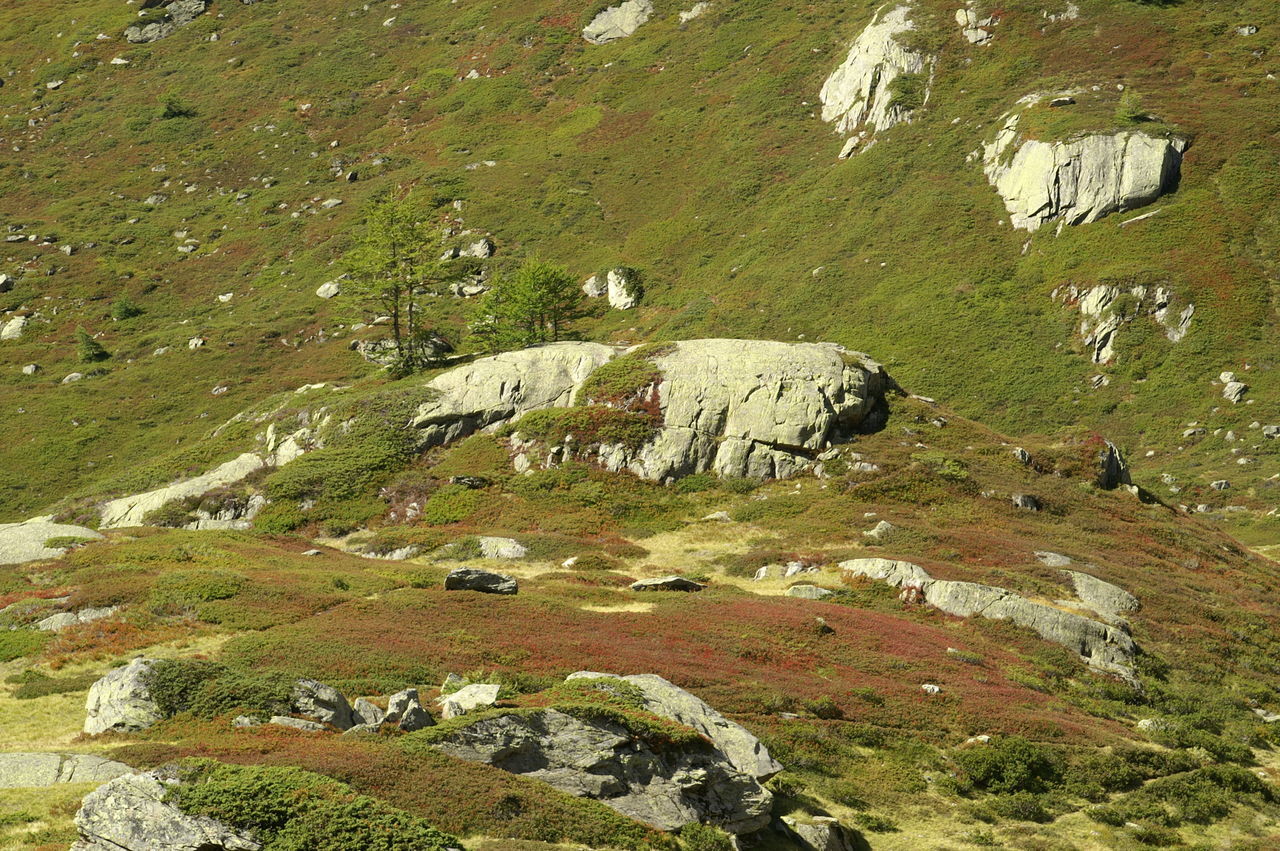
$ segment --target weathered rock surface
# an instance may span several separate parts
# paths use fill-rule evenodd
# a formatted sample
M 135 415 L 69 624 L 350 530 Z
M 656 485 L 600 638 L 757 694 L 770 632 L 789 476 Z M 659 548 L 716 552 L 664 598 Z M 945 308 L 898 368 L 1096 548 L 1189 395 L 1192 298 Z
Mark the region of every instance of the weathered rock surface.
M 513 560 L 525 557 L 528 553 L 528 549 L 514 539 L 503 537 L 482 536 L 478 539 L 482 557 L 492 559 Z
M 290 708 L 295 713 L 318 723 L 331 725 L 340 730 L 346 730 L 353 725 L 352 710 L 346 698 L 336 689 L 313 679 L 305 678 L 296 682 L 291 694 Z
M 586 341 L 549 344 L 484 358 L 441 374 L 428 382 L 427 387 L 435 392 L 435 398 L 419 407 L 411 423 L 422 431 L 423 448 L 443 444 L 483 429 L 498 425 L 533 410 L 572 404 L 574 391 L 596 368 L 615 357 L 617 349 Z
M 451 591 L 462 590 L 504 595 L 513 595 L 518 593 L 518 584 L 515 578 L 494 572 L 471 568 L 460 568 L 450 571 L 445 580 L 444 588 Z
M 1195 310 L 1195 304 L 1187 304 L 1178 310 L 1174 303 L 1174 293 L 1168 288 L 1137 285 L 1125 290 L 1116 285 L 1102 284 L 1087 289 L 1065 284 L 1053 290 L 1052 297 L 1077 308 L 1081 315 L 1079 333 L 1094 363 L 1109 363 L 1115 358 L 1115 345 L 1120 329 L 1144 314 L 1152 318 L 1163 327 L 1166 337 L 1172 342 L 1180 342 L 1188 333 Z M 1119 310 L 1120 296 L 1127 294 L 1133 297 L 1132 307 Z
M 49 518 L 40 517 L 19 523 L 0 524 L 0 564 L 18 564 L 36 560 L 56 558 L 64 553 L 66 549 L 45 547 L 45 542 L 58 537 L 75 537 L 98 540 L 104 536 L 94 530 L 79 526 L 55 523 Z
M 386 719 L 388 713 L 366 698 L 360 697 L 354 703 L 352 709 L 352 719 L 355 726 L 366 726 L 377 729 Z
M 768 824 L 771 796 L 754 777 L 736 770 L 722 753 L 709 746 L 653 749 L 619 724 L 599 720 L 582 720 L 549 708 L 532 714 L 507 715 L 478 721 L 460 729 L 433 746 L 460 759 L 492 765 L 506 771 L 542 781 L 566 793 L 598 800 L 627 816 L 663 830 L 673 830 L 691 822 L 712 823 L 734 833 L 750 833 Z
M 1129 468 L 1120 450 L 1111 441 L 1106 441 L 1104 449 L 1099 454 L 1099 470 L 1096 482 L 1099 487 L 1108 490 L 1112 490 L 1121 486 L 1132 484 Z
M 581 671 L 570 675 L 566 680 L 604 678 L 619 679 L 639 688 L 647 711 L 693 728 L 706 737 L 722 752 L 736 770 L 763 781 L 775 775 L 783 769 L 759 740 L 742 726 L 726 718 L 703 700 L 656 674 L 644 674 L 623 676 L 587 671 Z
M 113 779 L 86 796 L 75 818 L 80 838 L 72 847 L 72 851 L 258 851 L 263 846 L 250 836 L 212 819 L 183 813 L 176 805 L 164 801 L 166 789 L 178 781 L 161 769 L 142 773 L 127 774 Z
M 618 5 L 610 7 L 600 12 L 583 30 L 583 39 L 594 44 L 603 44 L 633 35 L 639 28 L 650 19 L 654 11 L 651 0 L 626 0 Z
M 984 171 L 989 181 L 1003 198 L 1013 227 L 1033 231 L 1052 219 L 1070 225 L 1093 222 L 1113 212 L 1146 206 L 1176 186 L 1186 141 L 1175 138 L 1157 138 L 1138 131 L 1089 135 L 1065 141 L 1048 141 L 1022 138 L 1018 130 L 1018 114 L 1010 116 L 992 144 L 984 146 Z
M 1108 621 L 1120 620 L 1126 614 L 1136 611 L 1140 608 L 1140 602 L 1133 594 L 1111 583 L 1080 571 L 1064 570 L 1063 574 L 1071 580 L 1076 595 L 1079 600 Z
M 955 17 L 965 38 L 972 44 L 981 45 L 989 44 L 995 35 L 992 31 L 999 19 L 993 15 L 983 16 L 976 3 L 970 0 L 965 7 L 957 10 Z
M 174 0 L 163 5 L 165 13 L 162 17 L 150 17 L 127 27 L 125 31 L 125 39 L 131 43 L 148 43 L 168 37 L 206 11 L 207 7 L 207 0 Z
M 657 395 L 663 423 L 654 439 L 633 453 L 620 446 L 602 449 L 600 461 L 609 469 L 625 469 L 650 480 L 662 481 L 707 471 L 726 477 L 785 478 L 813 467 L 818 453 L 876 424 L 892 382 L 883 367 L 866 356 L 826 344 L 789 344 L 765 340 L 689 340 L 674 344 L 671 351 L 653 359 L 662 376 Z
M 323 732 L 329 729 L 326 725 L 317 721 L 289 716 L 272 716 L 268 723 L 273 725 L 286 727 L 306 732 Z M 344 733 L 348 728 L 344 728 Z
M 441 706 L 441 714 L 444 719 L 449 719 L 461 716 L 480 708 L 492 706 L 496 704 L 501 685 L 495 684 L 474 683 L 466 686 L 450 694 L 440 696 L 437 701 Z
M 10 341 L 20 339 L 28 322 L 27 316 L 16 316 L 3 323 L 0 327 L 0 341 Z
M 1122 629 L 1044 604 L 1031 601 L 1006 589 L 977 583 L 933 579 L 923 568 L 907 562 L 882 559 L 856 559 L 840 563 L 840 567 L 850 573 L 884 581 L 899 588 L 913 589 L 922 595 L 924 601 L 946 613 L 962 617 L 980 616 L 998 620 L 1006 620 L 1031 629 L 1045 639 L 1074 651 L 1088 664 L 1098 669 L 1133 680 L 1133 662 L 1137 648 L 1131 637 Z
M 216 488 L 237 482 L 267 465 L 266 461 L 257 453 L 244 453 L 236 458 L 222 464 L 207 473 L 151 491 L 112 500 L 103 505 L 101 511 L 101 528 L 121 528 L 141 525 L 147 514 L 173 501 L 202 495 Z
M 794 585 L 786 590 L 786 595 L 790 597 L 813 600 L 820 600 L 830 596 L 834 593 L 831 590 L 810 584 Z
M 806 823 L 791 817 L 783 817 L 781 821 L 802 845 L 811 851 L 862 851 L 870 847 L 862 836 L 852 829 L 841 824 L 837 819 L 828 817 L 815 817 Z
M 159 721 L 161 716 L 145 682 L 145 676 L 155 661 L 139 657 L 127 665 L 113 670 L 97 681 L 90 688 L 86 703 L 86 718 L 83 729 L 86 734 L 94 735 L 109 731 L 135 731 L 144 729 Z
M 612 308 L 620 310 L 628 310 L 636 307 L 640 299 L 640 289 L 627 269 L 615 269 L 608 272 L 606 278 L 606 290 L 609 303 Z
M 72 626 L 104 619 L 113 615 L 120 610 L 118 606 L 87 608 L 74 612 L 63 612 L 52 615 L 33 624 L 34 628 L 43 631 L 59 632 Z
M 74 783 L 105 782 L 133 771 L 128 765 L 96 755 L 59 753 L 0 753 L 0 788 L 30 788 L 51 786 L 62 783 Z
M 388 708 L 382 723 L 394 723 L 401 731 L 410 732 L 434 725 L 435 721 L 421 703 L 417 689 L 409 688 L 391 695 L 388 700 Z
M 894 97 L 894 81 L 904 75 L 924 75 L 930 72 L 934 58 L 906 49 L 897 38 L 914 29 L 909 6 L 900 5 L 886 11 L 880 10 L 851 46 L 846 59 L 826 80 L 819 94 L 822 105 L 822 121 L 833 122 L 837 133 L 852 136 L 841 156 L 846 156 L 860 143 L 875 133 L 897 124 L 910 121 L 912 111 Z
M 657 591 L 696 592 L 705 589 L 706 585 L 678 575 L 669 575 L 669 576 L 639 580 L 631 584 L 630 588 L 634 591 Z

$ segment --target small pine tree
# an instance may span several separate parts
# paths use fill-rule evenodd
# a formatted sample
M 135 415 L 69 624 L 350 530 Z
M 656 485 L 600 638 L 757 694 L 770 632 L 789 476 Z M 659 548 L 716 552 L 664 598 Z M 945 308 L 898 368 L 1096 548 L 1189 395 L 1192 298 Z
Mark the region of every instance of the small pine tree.
M 529 260 L 512 276 L 497 279 L 481 304 L 477 317 L 471 324 L 471 336 L 485 351 L 500 351 L 564 339 L 571 331 L 573 323 L 583 315 L 583 295 L 575 279 L 563 268 L 537 260 Z
M 77 330 L 76 335 L 78 360 L 82 363 L 93 363 L 108 359 L 110 355 L 103 346 L 93 339 L 94 338 L 82 328 Z
M 1143 107 L 1141 96 L 1134 90 L 1130 88 L 1121 94 L 1115 115 L 1117 123 L 1124 125 L 1129 125 L 1139 123 L 1147 119 L 1146 113 Z

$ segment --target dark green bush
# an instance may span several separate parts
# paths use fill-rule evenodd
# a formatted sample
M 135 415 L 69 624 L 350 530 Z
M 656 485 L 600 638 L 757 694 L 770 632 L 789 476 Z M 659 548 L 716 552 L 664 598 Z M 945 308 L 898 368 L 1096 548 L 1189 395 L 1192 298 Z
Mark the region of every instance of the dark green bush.
M 110 355 L 102 345 L 83 329 L 77 329 L 76 334 L 77 358 L 80 363 L 93 363 L 108 359 Z
M 957 752 L 953 758 L 976 788 L 999 794 L 1011 794 L 1017 792 L 1041 793 L 1058 784 L 1063 774 L 1062 758 L 1052 750 L 1019 737 L 1014 736 L 996 739 L 987 745 L 971 747 Z
M 98 677 L 93 674 L 55 678 L 34 670 L 25 670 L 15 677 L 7 678 L 7 681 L 19 683 L 11 695 L 16 699 L 22 700 L 81 691 L 89 688 Z
M 479 508 L 484 500 L 483 492 L 471 490 L 461 485 L 444 485 L 431 495 L 424 505 L 419 519 L 422 523 L 433 526 L 450 524 L 462 521 Z
M 649 360 L 634 353 L 611 360 L 593 371 L 577 392 L 577 402 L 582 405 L 595 404 L 626 406 L 634 402 L 641 392 L 661 381 L 661 371 Z
M 18 658 L 37 655 L 52 637 L 51 633 L 33 630 L 18 629 L 0 631 L 0 662 L 8 662 Z
M 513 430 L 525 438 L 531 438 L 553 445 L 560 445 L 571 435 L 575 444 L 580 447 L 597 444 L 621 444 L 631 449 L 638 449 L 650 440 L 657 431 L 651 415 L 597 405 L 581 407 L 539 410 L 528 413 L 516 423 Z
M 1019 821 L 1042 823 L 1052 821 L 1052 815 L 1046 810 L 1040 796 L 1024 791 L 1006 795 L 997 796 L 990 802 L 992 807 L 1001 817 Z
M 700 824 L 695 822 L 684 826 L 679 832 L 680 847 L 685 851 L 733 851 L 736 846 L 729 834 L 714 826 Z
M 185 571 L 175 571 L 163 574 L 156 580 L 149 594 L 149 607 L 158 614 L 183 614 L 195 611 L 203 603 L 234 597 L 244 586 L 248 579 L 242 574 L 222 569 L 198 569 Z
M 121 321 L 141 315 L 144 311 L 139 306 L 126 297 L 122 296 L 113 303 L 111 309 L 111 316 L 114 320 Z
M 264 851 L 438 851 L 463 845 L 458 839 L 433 828 L 426 821 L 368 796 L 358 794 L 344 783 L 297 768 L 262 766 L 233 766 L 204 760 L 185 763 L 185 781 L 165 795 L 187 813 L 206 816 L 254 833 L 262 842 Z
M 266 715 L 278 714 L 286 710 L 294 681 L 289 678 L 270 674 L 250 673 L 232 670 L 218 663 L 198 660 L 163 660 L 155 663 L 145 676 L 145 682 L 162 715 L 167 718 L 185 711 L 202 718 L 211 718 L 237 711 L 255 712 Z

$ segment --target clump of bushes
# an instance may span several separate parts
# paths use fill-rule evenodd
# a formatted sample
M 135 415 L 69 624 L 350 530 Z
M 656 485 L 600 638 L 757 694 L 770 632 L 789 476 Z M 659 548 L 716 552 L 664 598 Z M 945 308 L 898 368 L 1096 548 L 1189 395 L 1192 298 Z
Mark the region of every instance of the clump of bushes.
M 680 845 L 683 851 L 732 851 L 736 846 L 731 836 L 717 827 L 694 822 L 684 826 L 680 831 L 679 835 Z
M 33 630 L 21 629 L 0 631 L 0 663 L 28 656 L 33 656 L 41 652 L 52 636 L 51 633 Z
M 530 438 L 552 445 L 561 445 L 570 435 L 578 446 L 599 444 L 621 444 L 632 450 L 638 449 L 650 440 L 657 430 L 651 415 L 600 405 L 590 405 L 582 407 L 545 409 L 531 412 L 522 417 L 512 430 L 525 438 Z
M 253 833 L 262 843 L 263 851 L 343 851 L 354 848 L 375 849 L 382 851 L 442 851 L 463 845 L 457 838 L 438 830 L 422 819 L 374 798 L 356 793 L 350 786 L 327 777 L 291 767 L 226 765 L 209 760 L 193 760 L 182 764 L 182 783 L 168 790 L 165 797 L 187 813 L 209 817 Z
M 208 660 L 158 660 L 144 676 L 144 681 L 162 716 L 168 718 L 186 711 L 199 718 L 209 719 L 234 712 L 254 712 L 264 715 L 280 714 L 287 711 L 294 680 L 282 676 L 238 671 Z
M 157 614 L 170 615 L 197 613 L 201 604 L 233 597 L 243 588 L 247 581 L 243 574 L 221 569 L 199 569 L 168 572 L 161 575 L 152 586 L 148 600 L 150 608 Z
M 662 380 L 662 374 L 656 365 L 646 357 L 633 353 L 609 361 L 592 372 L 577 392 L 577 403 L 581 405 L 605 405 L 627 408 L 639 401 L 646 392 L 651 390 Z
M 997 739 L 988 744 L 959 751 L 953 757 L 975 788 L 998 794 L 1012 794 L 1020 792 L 1042 793 L 1059 784 L 1064 772 L 1064 762 L 1057 752 L 1045 746 L 1036 744 L 1021 737 L 1011 736 Z

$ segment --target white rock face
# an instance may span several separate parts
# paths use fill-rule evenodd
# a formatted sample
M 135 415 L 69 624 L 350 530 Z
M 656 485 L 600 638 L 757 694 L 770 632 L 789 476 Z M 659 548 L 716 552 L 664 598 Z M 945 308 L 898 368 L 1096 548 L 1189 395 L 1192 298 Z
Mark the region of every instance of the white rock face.
M 603 44 L 632 35 L 652 17 L 654 9 L 651 0 L 625 0 L 621 4 L 606 9 L 598 14 L 583 31 L 583 39 L 594 44 Z
M 4 323 L 0 328 L 0 341 L 10 341 L 19 339 L 22 335 L 28 320 L 26 316 L 16 316 Z
M 317 289 L 315 294 L 320 298 L 325 299 L 330 299 L 337 296 L 341 293 L 340 281 L 334 280 L 323 284 Z
M 245 453 L 202 475 L 155 490 L 110 501 L 102 507 L 101 528 L 119 528 L 142 525 L 143 519 L 150 512 L 176 500 L 202 495 L 216 488 L 237 482 L 266 465 L 264 459 L 255 453 Z
M 1172 342 L 1180 342 L 1189 330 L 1195 311 L 1194 303 L 1185 305 L 1182 310 L 1175 313 L 1173 293 L 1167 287 L 1152 287 L 1137 285 L 1125 290 L 1115 285 L 1100 285 L 1084 290 L 1071 284 L 1055 288 L 1051 296 L 1069 305 L 1074 304 L 1082 316 L 1079 331 L 1094 363 L 1110 363 L 1114 358 L 1118 331 L 1144 313 L 1164 327 L 1166 337 Z M 1127 292 L 1136 300 L 1130 312 L 1122 313 L 1115 309 L 1117 299 Z
M 633 454 L 620 447 L 601 450 L 601 462 L 611 469 L 627 469 L 642 477 L 659 481 L 707 471 L 726 477 L 786 478 L 812 466 L 814 457 L 834 442 L 857 433 L 892 383 L 881 366 L 865 356 L 825 344 L 791 344 L 771 341 L 711 339 L 679 342 L 671 352 L 654 360 L 664 377 L 657 388 L 663 424 L 655 438 Z
M 513 560 L 525 557 L 528 553 L 528 549 L 514 539 L 503 537 L 482 536 L 478 540 L 483 558 Z
M 55 523 L 49 518 L 40 517 L 19 523 L 0 524 L 0 564 L 18 564 L 36 560 L 56 558 L 64 553 L 65 549 L 44 547 L 45 542 L 56 537 L 76 537 L 92 539 L 99 539 L 103 537 L 100 533 L 85 527 Z
M 845 60 L 824 83 L 820 92 L 822 120 L 834 123 L 836 133 L 855 136 L 845 149 L 851 152 L 856 145 L 876 132 L 909 120 L 912 112 L 893 102 L 892 83 L 903 74 L 923 75 L 932 69 L 933 58 L 904 48 L 895 37 L 914 29 L 908 5 L 899 5 L 884 13 L 884 6 L 853 43 Z
M 998 18 L 993 15 L 983 16 L 978 9 L 978 4 L 971 1 L 964 8 L 957 10 L 955 17 L 965 38 L 972 44 L 981 45 L 989 44 L 994 36 L 992 29 L 998 22 Z
M 679 20 L 681 24 L 687 23 L 692 20 L 697 18 L 709 11 L 712 6 L 712 3 L 702 0 L 696 2 L 690 9 L 679 13 Z
M 79 624 L 89 623 L 110 617 L 119 611 L 119 606 L 108 606 L 110 607 L 87 608 L 74 612 L 63 612 L 52 615 L 37 622 L 33 625 L 35 629 L 45 631 L 58 632 Z
M 549 344 L 481 359 L 439 375 L 426 384 L 438 394 L 433 400 L 419 407 L 411 425 L 421 429 L 425 446 L 440 445 L 538 409 L 569 406 L 577 387 L 598 367 L 614 357 L 619 350 L 601 344 L 582 342 L 564 342 Z
M 1146 206 L 1176 185 L 1185 141 L 1174 138 L 1156 138 L 1137 131 L 1089 135 L 1067 141 L 1051 142 L 1021 138 L 1017 129 L 1018 115 L 1009 117 L 993 143 L 984 146 L 984 173 L 1005 202 L 1013 227 L 1033 232 L 1052 219 L 1070 225 L 1093 222 L 1111 213 Z
M 639 294 L 637 289 L 629 278 L 625 270 L 617 269 L 607 272 L 607 294 L 610 306 L 619 310 L 626 310 L 634 308 L 639 303 Z
M 604 296 L 608 292 L 607 284 L 599 279 L 599 275 L 593 275 L 584 282 L 582 289 L 585 295 L 590 298 L 598 298 Z
M 132 661 L 129 665 L 114 669 L 91 686 L 86 700 L 86 718 L 83 729 L 86 734 L 94 735 L 109 731 L 134 731 L 144 729 L 160 720 L 160 713 L 144 682 L 144 676 L 153 664 L 153 660 L 141 658 Z
M 441 714 L 444 719 L 459 717 L 480 708 L 492 706 L 496 703 L 500 689 L 498 684 L 477 684 L 468 685 L 451 694 L 445 695 L 437 699 L 441 706 Z

